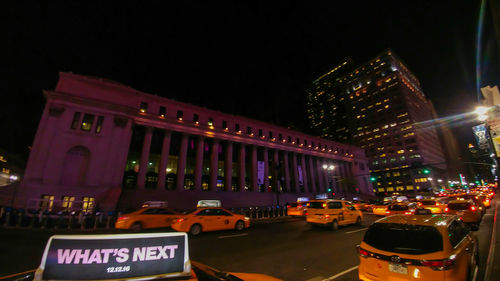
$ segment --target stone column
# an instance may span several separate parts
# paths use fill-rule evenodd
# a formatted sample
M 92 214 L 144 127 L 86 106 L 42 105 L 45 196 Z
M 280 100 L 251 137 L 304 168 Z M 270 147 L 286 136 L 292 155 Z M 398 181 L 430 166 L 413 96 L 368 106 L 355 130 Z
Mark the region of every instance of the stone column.
M 269 187 L 269 164 L 268 149 L 269 148 L 265 147 L 263 149 L 264 168 L 264 190 L 266 193 Z
M 179 191 L 183 191 L 184 189 L 185 170 L 187 157 L 188 143 L 188 135 L 186 134 L 182 134 L 181 138 L 179 155 L 177 173 L 176 186 L 176 190 Z
M 295 190 L 296 193 L 300 193 L 300 190 L 298 176 L 298 170 L 297 155 L 296 153 L 292 153 L 292 164 L 293 168 L 292 172 L 293 178 L 293 183 Z
M 227 140 L 226 145 L 225 151 L 224 172 L 224 181 L 225 191 L 233 190 L 232 189 L 232 161 L 233 143 Z
M 218 154 L 219 142 L 217 139 L 213 139 L 212 146 L 211 146 L 210 167 L 210 175 L 209 189 L 212 191 L 217 191 L 217 187 L 218 167 Z
M 280 175 L 279 170 L 277 167 L 277 166 L 279 162 L 279 151 L 275 149 L 273 152 L 273 168 L 272 166 L 273 173 L 273 177 L 274 181 L 273 185 L 275 186 L 275 190 L 278 191 L 279 191 L 280 183 Z
M 205 138 L 201 136 L 200 135 L 197 139 L 195 154 L 195 160 L 194 181 L 194 188 L 197 192 L 202 190 L 202 176 L 203 162 L 203 158 L 204 152 L 203 154 L 204 142 Z
M 240 143 L 239 160 L 238 158 L 239 164 L 239 185 L 240 191 L 245 191 L 245 149 L 245 145 L 242 143 Z
M 305 158 L 305 155 L 303 154 L 300 155 L 301 161 L 301 168 L 303 184 L 304 188 L 304 192 L 311 192 L 311 190 L 308 184 L 307 169 Z
M 319 158 L 315 158 L 315 162 L 316 170 L 317 180 L 319 187 L 319 192 L 323 193 L 324 191 L 325 193 L 324 179 L 323 175 L 324 169 L 323 169 L 321 160 Z
M 313 161 L 312 156 L 308 156 L 309 167 L 310 191 L 311 192 L 313 193 L 318 192 L 316 185 L 315 172 L 315 168 L 313 164 Z
M 290 186 L 290 175 L 289 164 L 288 153 L 287 151 L 283 151 L 284 169 L 285 187 L 286 191 L 289 192 L 291 191 Z
M 251 149 L 251 177 L 252 191 L 256 192 L 260 192 L 257 180 L 258 166 L 257 168 L 258 162 L 257 164 L 258 159 L 257 154 L 257 147 L 253 145 Z
M 145 183 L 146 175 L 148 168 L 148 163 L 150 151 L 152 136 L 152 128 L 150 127 L 146 127 L 146 130 L 141 154 L 139 170 L 137 180 L 137 187 L 141 189 L 145 188 Z
M 159 165 L 158 180 L 157 187 L 163 189 L 165 188 L 166 170 L 166 166 L 167 168 L 169 154 L 171 137 L 171 132 L 169 131 L 164 131 L 164 136 L 162 145 L 161 156 Z

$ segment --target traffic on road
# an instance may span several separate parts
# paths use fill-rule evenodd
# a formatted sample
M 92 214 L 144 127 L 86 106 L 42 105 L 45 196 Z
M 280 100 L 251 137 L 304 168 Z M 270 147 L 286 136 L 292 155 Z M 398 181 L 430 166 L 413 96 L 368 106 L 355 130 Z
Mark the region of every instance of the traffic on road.
M 300 212 L 271 223 L 259 222 L 224 209 L 219 200 L 201 200 L 194 210 L 182 213 L 171 210 L 162 205 L 146 205 L 140 209 L 120 216 L 115 224 L 115 230 L 105 234 L 71 234 L 48 236 L 45 240 L 45 251 L 29 252 L 26 257 L 40 256 L 37 268 L 31 267 L 33 260 L 25 261 L 26 267 L 20 268 L 22 257 L 13 257 L 0 262 L 15 263 L 21 274 L 3 270 L 1 280 L 145 280 L 153 279 L 181 280 L 365 280 L 481 280 L 485 273 L 485 267 L 493 221 L 492 215 L 497 203 L 492 188 L 485 191 L 471 190 L 433 197 L 411 198 L 396 196 L 378 202 L 338 199 L 312 199 L 289 206 L 296 208 L 300 205 Z M 184 266 L 173 267 L 174 246 L 185 249 Z M 5 254 L 13 253 L 16 246 L 12 246 Z M 156 266 L 163 269 L 159 271 L 150 271 Z M 15 233 L 14 228 L 2 234 Z M 170 239 L 178 239 L 175 245 Z M 110 264 L 111 256 L 116 264 Z M 121 241 L 117 247 L 112 245 Z

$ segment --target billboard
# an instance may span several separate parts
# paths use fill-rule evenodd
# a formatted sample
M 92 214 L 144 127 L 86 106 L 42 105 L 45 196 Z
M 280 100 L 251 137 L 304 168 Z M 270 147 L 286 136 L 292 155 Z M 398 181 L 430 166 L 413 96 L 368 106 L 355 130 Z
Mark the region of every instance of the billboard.
M 77 235 L 55 235 L 50 238 L 45 249 L 40 266 L 36 271 L 34 280 L 134 280 L 139 279 L 143 280 L 156 279 L 164 277 L 185 276 L 190 276 L 191 270 L 186 233 L 142 233 L 140 234 Z

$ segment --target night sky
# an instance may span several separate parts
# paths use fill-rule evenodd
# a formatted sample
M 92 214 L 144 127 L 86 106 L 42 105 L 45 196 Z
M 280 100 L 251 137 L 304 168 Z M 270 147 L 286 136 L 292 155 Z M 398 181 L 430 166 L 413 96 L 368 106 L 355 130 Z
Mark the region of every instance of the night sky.
M 0 30 L 3 39 L 0 45 L 0 88 L 2 100 L 0 110 L 0 147 L 8 151 L 25 155 L 33 140 L 44 104 L 42 90 L 54 90 L 60 70 L 111 79 L 146 92 L 214 109 L 306 130 L 304 92 L 312 81 L 349 55 L 357 64 L 367 60 L 390 47 L 420 80 L 425 94 L 433 101 L 440 117 L 473 110 L 477 101 L 475 70 L 476 40 L 480 1 L 234 1 L 184 1 L 127 1 L 112 3 L 106 1 L 1 1 L 0 6 Z M 494 33 L 491 13 L 487 6 L 482 44 L 482 86 L 500 84 L 499 48 Z M 471 138 L 471 127 L 457 129 L 460 138 Z

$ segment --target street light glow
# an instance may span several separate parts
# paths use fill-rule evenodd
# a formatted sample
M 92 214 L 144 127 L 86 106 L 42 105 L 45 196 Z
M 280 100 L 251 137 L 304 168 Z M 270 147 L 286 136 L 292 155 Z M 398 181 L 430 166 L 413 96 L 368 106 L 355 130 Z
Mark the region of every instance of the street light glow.
M 323 164 L 322 168 L 325 169 L 329 168 L 328 167 L 328 165 L 327 164 Z
M 487 115 L 480 115 L 476 118 L 480 121 L 484 121 L 488 119 Z
M 487 113 L 488 109 L 488 108 L 483 106 L 479 106 L 475 109 L 474 113 L 478 115 L 485 115 Z

